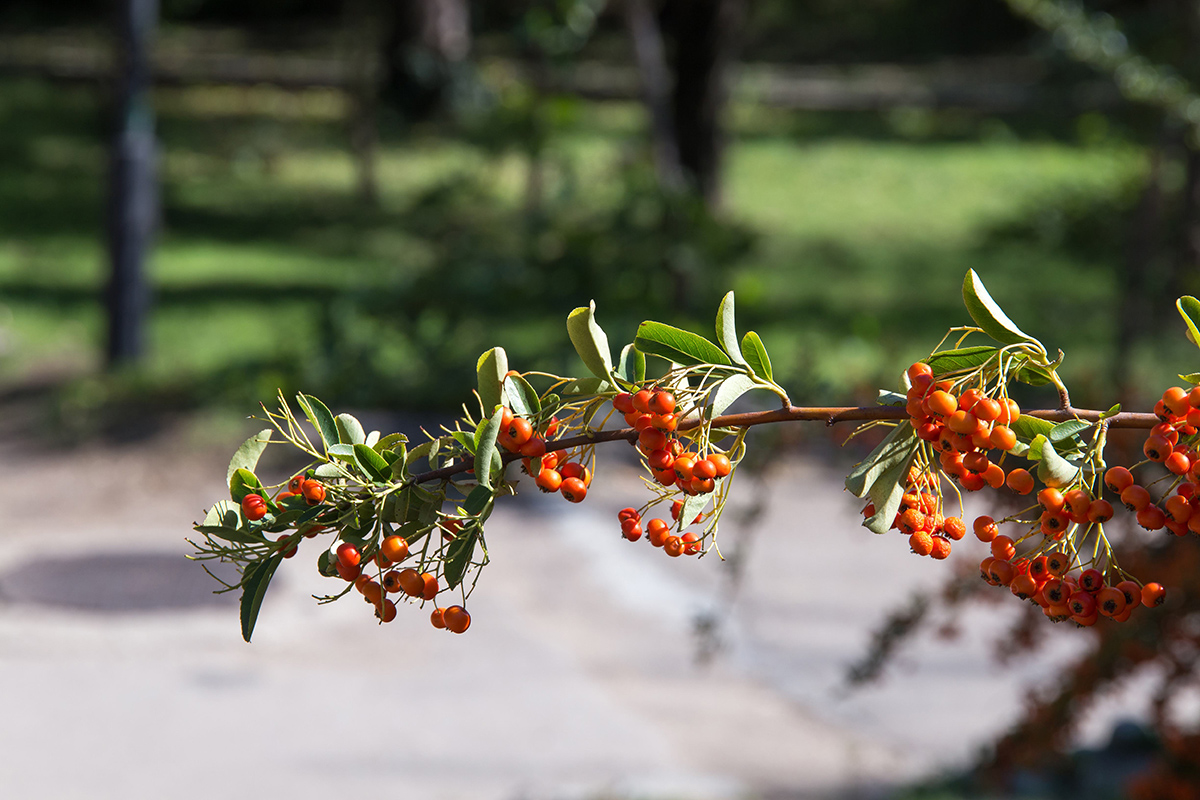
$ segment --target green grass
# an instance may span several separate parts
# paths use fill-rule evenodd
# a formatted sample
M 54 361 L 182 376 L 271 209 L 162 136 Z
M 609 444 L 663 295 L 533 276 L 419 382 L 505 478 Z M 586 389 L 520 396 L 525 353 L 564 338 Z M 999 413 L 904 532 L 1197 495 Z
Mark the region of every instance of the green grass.
M 355 200 L 355 170 L 340 120 L 341 100 L 332 94 L 197 88 L 164 90 L 158 96 L 166 222 L 150 267 L 156 298 L 143 381 L 228 388 L 240 373 L 319 383 L 329 377 L 312 360 L 329 342 L 330 325 L 377 351 L 371 363 L 380 380 L 421 387 L 415 353 L 436 349 L 454 386 L 470 384 L 474 349 L 502 343 L 532 353 L 559 337 L 566 310 L 589 297 L 559 297 L 524 305 L 509 291 L 489 291 L 489 275 L 504 273 L 519 286 L 562 282 L 562 240 L 554 229 L 523 239 L 526 160 L 512 149 L 496 151 L 433 133 L 386 139 L 377 164 L 382 203 L 372 210 Z M 1117 142 L 1087 147 L 1055 141 L 906 139 L 900 136 L 806 135 L 795 115 L 740 115 L 749 120 L 729 152 L 726 214 L 755 233 L 755 247 L 733 265 L 726 281 L 737 291 L 740 319 L 763 334 L 778 370 L 802 398 L 864 396 L 936 342 L 948 325 L 967 322 L 958 291 L 965 269 L 974 267 L 1019 324 L 1069 354 L 1065 374 L 1099 395 L 1109 391 L 1118 246 L 1075 247 L 1070 226 L 1124 209 L 1146 161 L 1141 149 Z M 84 372 L 99 369 L 103 321 L 98 302 L 105 275 L 101 230 L 105 160 L 98 99 L 91 90 L 6 80 L 0 86 L 0 300 L 9 313 L 1 371 L 10 380 L 58 364 Z M 616 167 L 638 147 L 642 115 L 636 106 L 566 104 L 550 145 L 545 196 L 559 214 L 615 207 L 624 192 Z M 343 298 L 389 297 L 408 303 L 394 322 L 413 336 L 403 342 L 359 319 Z M 600 319 L 619 320 L 609 336 L 628 341 L 640 309 L 601 276 L 584 287 L 600 297 Z M 1172 374 L 1166 359 L 1152 356 L 1139 362 L 1139 378 L 1160 382 Z M 587 257 L 620 259 L 627 242 L 598 236 Z M 405 287 L 438 287 L 426 306 Z M 707 321 L 712 313 L 683 309 L 678 318 Z M 478 283 L 467 309 L 455 299 Z M 1165 354 L 1182 360 L 1188 350 L 1176 343 Z M 441 398 L 404 395 L 415 406 Z

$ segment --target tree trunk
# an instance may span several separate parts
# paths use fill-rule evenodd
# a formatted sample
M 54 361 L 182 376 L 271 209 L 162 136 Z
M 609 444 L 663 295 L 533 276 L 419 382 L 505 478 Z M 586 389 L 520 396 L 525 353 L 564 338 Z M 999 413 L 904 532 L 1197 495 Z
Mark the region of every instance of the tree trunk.
M 661 30 L 647 0 L 626 0 L 625 12 L 641 80 L 644 100 L 650 116 L 654 163 L 660 183 L 667 190 L 681 190 L 685 184 L 672 112 L 671 79 Z
M 443 110 L 456 69 L 469 55 L 471 43 L 468 0 L 403 0 L 394 6 L 384 49 L 385 75 L 384 96 L 396 106 L 406 121 L 413 122 L 428 118 Z
M 106 295 L 108 315 L 107 361 L 110 366 L 134 361 L 142 355 L 144 347 L 144 320 L 149 303 L 148 290 L 144 275 L 144 263 L 159 217 L 159 198 L 156 170 L 157 150 L 154 131 L 154 116 L 150 101 L 151 72 L 149 50 L 158 18 L 158 0 L 119 0 L 117 25 L 118 41 L 118 66 L 116 82 L 115 129 L 111 145 L 107 223 L 111 273 Z
M 673 60 L 676 79 L 673 101 L 673 122 L 680 162 L 689 179 L 711 209 L 719 207 L 721 200 L 721 177 L 725 139 L 723 119 L 728 93 L 726 73 L 732 60 L 745 9 L 745 0 L 672 0 L 666 14 L 674 43 Z

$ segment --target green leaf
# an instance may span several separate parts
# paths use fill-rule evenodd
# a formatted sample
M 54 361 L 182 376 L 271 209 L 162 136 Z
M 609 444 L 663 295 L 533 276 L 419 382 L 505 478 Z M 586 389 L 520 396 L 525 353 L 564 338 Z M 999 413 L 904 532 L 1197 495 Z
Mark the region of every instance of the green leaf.
M 1049 441 L 1056 443 L 1077 435 L 1079 433 L 1093 426 L 1091 423 L 1080 420 L 1072 419 L 1054 425 L 1048 436 Z
M 471 560 L 479 534 L 479 524 L 472 521 L 465 526 L 447 548 L 444 566 L 444 575 L 448 588 L 452 590 L 459 585 Z
M 969 269 L 964 279 L 963 288 L 963 299 L 969 314 L 979 327 L 995 340 L 1004 344 L 1030 344 L 1045 352 L 1045 347 L 1036 339 L 1023 332 L 1005 313 L 988 293 L 982 281 L 973 269 Z
M 1100 415 L 1100 419 L 1102 420 L 1110 418 L 1120 413 L 1121 409 L 1121 404 L 1117 403 L 1101 414 Z
M 273 434 L 273 429 L 267 428 L 250 437 L 237 449 L 228 466 L 226 480 L 228 484 L 231 480 L 234 472 L 239 468 L 253 471 L 261 455 L 265 450 Z
M 262 491 L 262 485 L 255 475 L 247 469 L 237 468 L 230 479 L 230 493 L 233 501 L 239 503 L 250 493 L 257 493 L 266 498 Z
M 1200 322 L 1200 300 L 1192 296 L 1183 296 L 1177 299 L 1176 306 L 1187 327 L 1186 335 L 1191 342 L 1200 346 L 1200 331 L 1197 326 Z
M 537 393 L 529 383 L 522 377 L 518 375 L 509 375 L 503 381 L 503 394 L 507 398 L 509 407 L 515 416 L 531 419 L 541 411 L 541 404 Z
M 678 364 L 688 366 L 699 364 L 712 364 L 726 366 L 731 366 L 732 362 L 717 345 L 694 333 L 662 323 L 651 321 L 644 321 L 638 327 L 634 343 L 637 349 L 646 354 L 656 355 Z
M 206 515 L 203 525 L 233 529 L 241 528 L 244 522 L 239 502 L 234 502 L 226 500 L 222 500 L 213 505 Z
M 845 487 L 857 497 L 862 498 L 866 496 L 869 489 L 881 476 L 897 464 L 907 462 L 919 444 L 912 424 L 904 423 L 894 427 L 878 446 L 861 462 L 857 464 L 845 480 Z
M 476 450 L 476 440 L 473 434 L 462 431 L 455 431 L 450 434 L 453 439 L 463 446 L 466 451 L 473 456 Z
M 748 366 L 752 369 L 756 375 L 769 381 L 773 381 L 773 374 L 771 362 L 767 352 L 758 334 L 753 331 L 748 331 L 742 339 L 741 348 Z
M 477 516 L 481 515 L 493 500 L 493 494 L 491 488 L 481 485 L 475 487 L 467 497 L 464 503 L 464 508 L 466 512 L 472 516 Z
M 584 395 L 594 395 L 604 393 L 615 389 L 608 381 L 598 378 L 582 378 L 571 382 L 560 390 L 563 396 Z
M 698 495 L 690 495 L 685 497 L 675 527 L 681 531 L 690 525 L 697 515 L 702 512 L 709 503 L 712 497 L 717 490 L 717 484 L 714 485 L 714 492 Z M 718 484 L 725 479 L 718 479 Z
M 335 417 L 335 424 L 338 432 L 339 442 L 343 444 L 353 445 L 364 444 L 367 439 L 362 424 L 353 416 L 343 412 Z
M 1200 373 L 1190 373 L 1188 374 L 1180 374 L 1179 376 L 1181 379 L 1194 385 L 1200 385 Z
M 646 370 L 646 364 L 645 355 L 632 344 L 628 344 L 622 350 L 617 371 L 617 375 L 630 383 L 639 384 L 645 382 Z
M 393 433 L 379 439 L 372 447 L 377 452 L 381 454 L 388 450 L 394 450 L 397 444 L 404 444 L 408 442 L 407 436 L 400 433 Z
M 487 487 L 490 495 L 491 479 L 491 470 L 494 456 L 499 455 L 496 444 L 501 425 L 503 410 L 497 409 L 483 427 L 475 455 L 475 474 L 480 488 Z
M 247 567 L 243 579 L 243 588 L 240 606 L 240 619 L 243 638 L 246 642 L 250 642 L 251 638 L 266 590 L 283 557 L 281 553 L 264 560 L 255 562 Z
M 245 531 L 227 528 L 223 526 L 203 525 L 197 525 L 193 528 L 199 532 L 219 537 L 231 542 L 243 544 L 260 544 L 267 540 L 261 533 L 254 531 Z
M 743 374 L 734 374 L 721 382 L 713 393 L 711 403 L 706 412 L 707 419 L 711 419 L 724 413 L 726 409 L 745 393 L 756 388 L 762 388 L 750 376 Z
M 1032 440 L 1040 435 L 1048 438 L 1054 427 L 1054 423 L 1035 417 L 1023 414 L 1008 425 L 1018 437 L 1027 440 Z
M 509 368 L 506 352 L 502 347 L 495 347 L 482 354 L 477 362 L 477 371 L 478 391 L 485 415 L 490 415 L 502 401 L 502 383 Z
M 317 565 L 319 574 L 325 577 L 332 577 L 337 574 L 336 565 L 336 557 L 334 553 L 329 550 L 324 550 L 318 555 Z
M 380 431 L 375 430 L 367 433 L 364 442 L 367 446 L 374 448 L 380 437 Z
M 880 474 L 868 490 L 868 495 L 877 512 L 862 524 L 876 534 L 883 534 L 889 531 L 897 513 L 905 491 L 905 479 L 916 452 L 915 446 L 908 456 Z
M 314 477 L 329 479 L 342 477 L 344 473 L 337 465 L 330 463 L 324 463 L 317 466 L 314 470 Z
M 364 443 L 353 445 L 356 462 L 365 475 L 379 483 L 389 483 L 391 474 L 391 466 L 375 450 Z
M 931 368 L 935 376 L 940 376 L 948 373 L 977 368 L 988 361 L 996 355 L 998 348 L 991 346 L 974 346 L 936 352 L 924 360 Z
M 337 459 L 349 463 L 356 463 L 354 451 L 354 446 L 350 444 L 339 444 L 330 445 L 327 452 L 328 456 L 332 459 Z
M 332 414 L 326 406 L 317 398 L 302 393 L 297 395 L 297 399 L 309 420 L 313 425 L 326 448 L 339 441 L 338 431 Z
M 878 389 L 877 405 L 886 406 L 904 406 L 907 401 L 906 395 L 883 389 Z
M 597 377 L 612 381 L 612 366 L 611 353 L 606 334 L 594 319 L 595 305 L 593 300 L 588 307 L 580 307 L 573 310 L 567 318 L 567 328 L 570 339 L 585 366 Z
M 744 365 L 748 365 L 738 344 L 735 322 L 735 305 L 734 292 L 730 291 L 724 297 L 719 305 L 715 326 L 718 342 L 734 363 Z
M 1080 468 L 1058 455 L 1052 443 L 1047 441 L 1042 444 L 1041 451 L 1041 457 L 1038 467 L 1038 478 L 1049 487 L 1059 488 L 1069 485 L 1076 479 L 1080 472 Z

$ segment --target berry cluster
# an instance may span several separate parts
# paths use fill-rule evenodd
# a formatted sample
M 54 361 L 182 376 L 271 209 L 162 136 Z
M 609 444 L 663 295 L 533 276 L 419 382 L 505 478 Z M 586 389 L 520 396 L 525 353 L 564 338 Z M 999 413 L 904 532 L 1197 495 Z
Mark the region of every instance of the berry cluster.
M 679 421 L 674 394 L 665 390 L 642 389 L 635 393 L 619 393 L 612 400 L 613 407 L 624 416 L 625 422 L 638 433 L 637 447 L 656 482 L 665 487 L 675 487 L 687 495 L 701 495 L 713 492 L 718 479 L 728 476 L 732 470 L 732 464 L 724 453 L 714 451 L 703 457 L 699 453 L 686 451 L 682 443 L 675 434 Z
M 986 485 L 996 489 L 1012 480 L 1014 490 L 1025 487 L 1032 488 L 1032 479 L 1023 468 L 1007 476 L 998 463 L 993 463 L 988 455 L 988 450 L 1010 451 L 1017 445 L 1017 437 L 1010 425 L 1021 417 L 1018 403 L 1007 397 L 991 398 L 978 387 L 966 388 L 955 395 L 956 384 L 949 380 L 935 381 L 931 367 L 919 361 L 906 371 L 912 386 L 906 394 L 906 410 L 918 437 L 931 444 L 938 453 L 942 469 L 968 491 L 977 491 Z
M 1035 505 L 997 521 L 986 515 L 973 520 L 974 536 L 991 545 L 991 555 L 980 564 L 981 577 L 992 585 L 1008 587 L 1016 597 L 1037 603 L 1049 619 L 1093 625 L 1101 615 L 1124 622 L 1138 605 L 1154 606 L 1164 601 L 1164 589 L 1157 583 L 1142 584 L 1119 567 L 1103 528 L 1114 516 L 1113 504 L 1104 498 L 1098 475 L 1104 439 L 1101 427 L 1088 444 L 1076 436 L 1092 425 L 1075 423 L 1073 430 L 1054 437 L 1079 454 L 1075 462 L 1066 462 L 1069 478 L 1057 480 L 1053 471 L 1047 472 Z M 918 361 L 907 370 L 906 412 L 917 439 L 912 465 L 903 479 L 904 492 L 891 526 L 908 536 L 912 552 L 942 560 L 950 554 L 951 543 L 965 537 L 966 527 L 960 516 L 946 516 L 941 485 L 943 477 L 969 491 L 1006 487 L 1018 496 L 1030 495 L 1039 483 L 1027 468 L 1013 466 L 1006 474 L 1003 461 L 1019 453 L 1034 458 L 1047 454 L 1028 455 L 1032 445 L 1052 451 L 1049 434 L 1036 437 L 1037 442 L 1021 443 L 1012 427 L 1020 421 L 1020 407 L 1006 396 L 1003 379 L 996 381 L 993 397 L 986 391 L 983 371 L 969 372 L 965 377 L 937 376 L 929 365 Z M 1200 532 L 1200 469 L 1195 448 L 1200 422 L 1200 388 L 1189 393 L 1175 386 L 1164 394 L 1155 411 L 1162 422 L 1151 431 L 1144 448 L 1148 461 L 1162 463 L 1174 477 L 1173 493 L 1157 506 L 1147 486 L 1138 485 L 1129 469 L 1114 466 L 1105 473 L 1103 482 L 1148 530 L 1167 528 L 1174 533 Z M 870 519 L 876 512 L 874 504 L 868 504 L 863 514 Z M 1011 536 L 1000 532 L 1003 524 L 1017 528 Z
M 638 541 L 645 533 L 650 544 L 657 548 L 661 548 L 671 557 L 700 554 L 703 549 L 703 535 L 690 530 L 679 535 L 672 533 L 672 525 L 659 518 L 652 518 L 646 524 L 644 531 L 642 526 L 643 516 L 639 510 L 630 507 L 621 510 L 618 514 L 622 536 L 629 541 Z M 673 519 L 677 524 L 683 505 L 682 501 L 677 500 L 672 503 L 671 513 Z M 692 524 L 700 524 L 704 517 L 701 513 L 695 517 Z
M 546 438 L 552 438 L 558 433 L 559 425 L 557 418 L 550 418 L 541 432 L 537 431 L 528 419 L 514 415 L 506 406 L 502 409 L 501 430 L 496 442 L 509 452 L 523 456 L 522 464 L 524 473 L 535 477 L 535 482 L 539 489 L 546 493 L 559 492 L 569 502 L 578 503 L 585 499 L 591 480 L 591 471 L 582 463 L 570 460 L 567 451 L 546 452 Z

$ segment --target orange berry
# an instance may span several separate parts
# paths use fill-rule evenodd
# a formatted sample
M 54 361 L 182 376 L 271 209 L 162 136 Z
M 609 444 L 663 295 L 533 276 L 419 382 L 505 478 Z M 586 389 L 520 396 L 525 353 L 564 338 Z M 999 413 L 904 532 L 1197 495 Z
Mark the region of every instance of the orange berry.
M 440 587 L 436 576 L 430 573 L 423 573 L 420 577 L 422 581 L 422 589 L 421 596 L 426 600 L 432 600 L 440 590 Z
M 973 523 L 973 531 L 978 539 L 983 542 L 993 542 L 999 534 L 999 530 L 992 517 L 984 515 L 975 519 Z
M 614 396 L 612 402 L 613 406 L 619 413 L 626 414 L 635 413 L 635 409 L 633 403 L 633 398 L 631 394 L 623 392 Z
M 444 609 L 442 613 L 442 618 L 447 629 L 457 634 L 464 633 L 469 627 L 471 623 L 471 616 L 467 610 L 458 604 Z
M 402 587 L 399 578 L 399 572 L 393 570 L 388 572 L 383 576 L 382 585 L 385 591 L 389 593 L 396 593 L 402 591 Z
M 655 392 L 651 397 L 648 403 L 648 411 L 653 414 L 660 415 L 665 415 L 670 414 L 675 410 L 676 402 L 674 395 L 667 391 L 661 390 Z
M 1005 474 L 1002 467 L 993 463 L 984 472 L 981 476 L 988 485 L 993 489 L 997 489 L 1005 484 Z
M 943 522 L 942 529 L 946 536 L 955 541 L 960 540 L 965 536 L 966 528 L 962 519 L 958 517 L 948 517 Z
M 1114 466 L 1107 470 L 1104 477 L 1104 483 L 1113 492 L 1119 494 L 1134 483 L 1134 478 L 1129 470 L 1122 466 Z
M 651 414 L 650 401 L 653 396 L 651 390 L 644 389 L 639 391 L 632 396 L 632 404 L 635 410 L 644 414 Z
M 1028 599 L 1038 592 L 1037 584 L 1033 577 L 1028 574 L 1022 574 L 1014 577 L 1009 586 L 1012 593 L 1020 599 Z
M 397 563 L 404 560 L 409 555 L 409 549 L 405 539 L 397 535 L 393 535 L 385 538 L 381 544 L 380 551 L 390 562 Z
M 670 557 L 677 557 L 682 555 L 683 550 L 682 539 L 678 536 L 669 536 L 664 543 L 664 550 Z
M 949 540 L 940 536 L 934 536 L 932 539 L 933 546 L 930 556 L 936 560 L 944 560 L 949 556 L 952 546 Z
M 911 383 L 914 382 L 921 376 L 927 376 L 932 377 L 932 368 L 927 364 L 923 362 L 916 362 L 907 369 L 906 373 Z
M 1148 459 L 1161 463 L 1173 452 L 1173 446 L 1164 436 L 1157 434 L 1153 434 L 1146 439 L 1142 449 Z
M 1191 460 L 1186 453 L 1176 449 L 1163 462 L 1165 467 L 1171 472 L 1176 475 L 1182 475 L 1188 472 L 1191 467 Z
M 948 392 L 942 390 L 938 390 L 929 394 L 924 404 L 933 413 L 943 417 L 947 417 L 955 413 L 958 407 L 957 399 Z
M 695 462 L 692 469 L 693 477 L 702 480 L 710 480 L 716 478 L 716 467 L 709 459 L 705 458 Z
M 417 597 L 423 594 L 425 584 L 421 574 L 416 569 L 406 568 L 399 573 L 398 580 L 401 589 L 405 594 L 413 597 Z
M 1185 416 L 1189 408 L 1189 394 L 1185 390 L 1177 386 L 1168 388 L 1162 395 L 1162 401 L 1174 416 Z
M 1146 507 L 1137 512 L 1136 518 L 1139 525 L 1148 530 L 1161 530 L 1167 521 L 1164 512 L 1156 506 L 1152 505 L 1147 505 Z
M 691 555 L 700 553 L 702 549 L 700 535 L 694 532 L 686 532 L 680 538 L 684 554 Z
M 992 428 L 989 439 L 991 446 L 1001 450 L 1008 451 L 1013 449 L 1018 441 L 1016 435 L 1009 427 L 1002 425 L 996 425 Z
M 918 529 L 909 536 L 909 544 L 913 553 L 923 556 L 930 555 L 933 549 L 933 537 L 928 533 Z
M 1131 511 L 1139 512 L 1150 505 L 1151 497 L 1147 489 L 1137 484 L 1131 484 L 1121 491 L 1120 498 L 1123 504 Z
M 438 629 L 445 629 L 446 627 L 444 616 L 445 609 L 440 607 L 434 609 L 431 613 L 430 621 L 433 626 Z
M 732 465 L 729 459 L 725 454 L 719 453 L 713 453 L 708 456 L 708 460 L 714 465 L 717 477 L 726 477 L 732 472 Z
M 356 567 L 360 565 L 361 561 L 361 553 L 356 546 L 348 542 L 344 542 L 336 548 L 336 557 L 339 564 L 343 564 L 348 567 Z
M 996 559 L 1002 561 L 1009 561 L 1016 556 L 1015 546 L 1012 539 L 1005 535 L 997 535 L 991 542 L 991 552 Z
M 1098 498 L 1090 502 L 1086 516 L 1087 521 L 1094 523 L 1103 523 L 1108 521 L 1113 517 L 1114 511 L 1112 506 L 1108 501 Z
M 320 482 L 310 479 L 304 481 L 301 486 L 301 492 L 309 505 L 318 505 L 324 502 L 326 498 L 326 489 Z
M 1038 503 L 1045 511 L 1053 513 L 1060 511 L 1064 507 L 1065 501 L 1063 494 L 1057 488 L 1047 487 L 1040 491 L 1037 496 Z
M 1008 475 L 1006 479 L 1006 483 L 1009 489 L 1020 495 L 1026 495 L 1031 492 L 1035 484 L 1034 480 L 1029 471 L 1023 468 L 1014 468 Z
M 1193 509 L 1188 499 L 1180 495 L 1173 495 L 1164 502 L 1164 510 L 1167 517 L 1172 521 L 1181 524 L 1186 524 L 1192 516 Z
M 1096 597 L 1097 605 L 1100 613 L 1106 616 L 1115 617 L 1124 611 L 1127 604 L 1124 593 L 1120 590 L 1114 587 L 1107 587 L 1097 592 Z
M 574 477 L 563 480 L 560 487 L 560 491 L 564 498 L 573 503 L 579 503 L 587 496 L 587 487 L 581 479 Z
M 1141 602 L 1147 607 L 1155 607 L 1162 604 L 1165 600 L 1165 589 L 1158 582 L 1152 582 L 1144 585 L 1141 590 Z
M 535 480 L 536 484 L 541 491 L 548 493 L 559 491 L 563 483 L 563 479 L 561 474 L 556 470 L 543 468 Z

